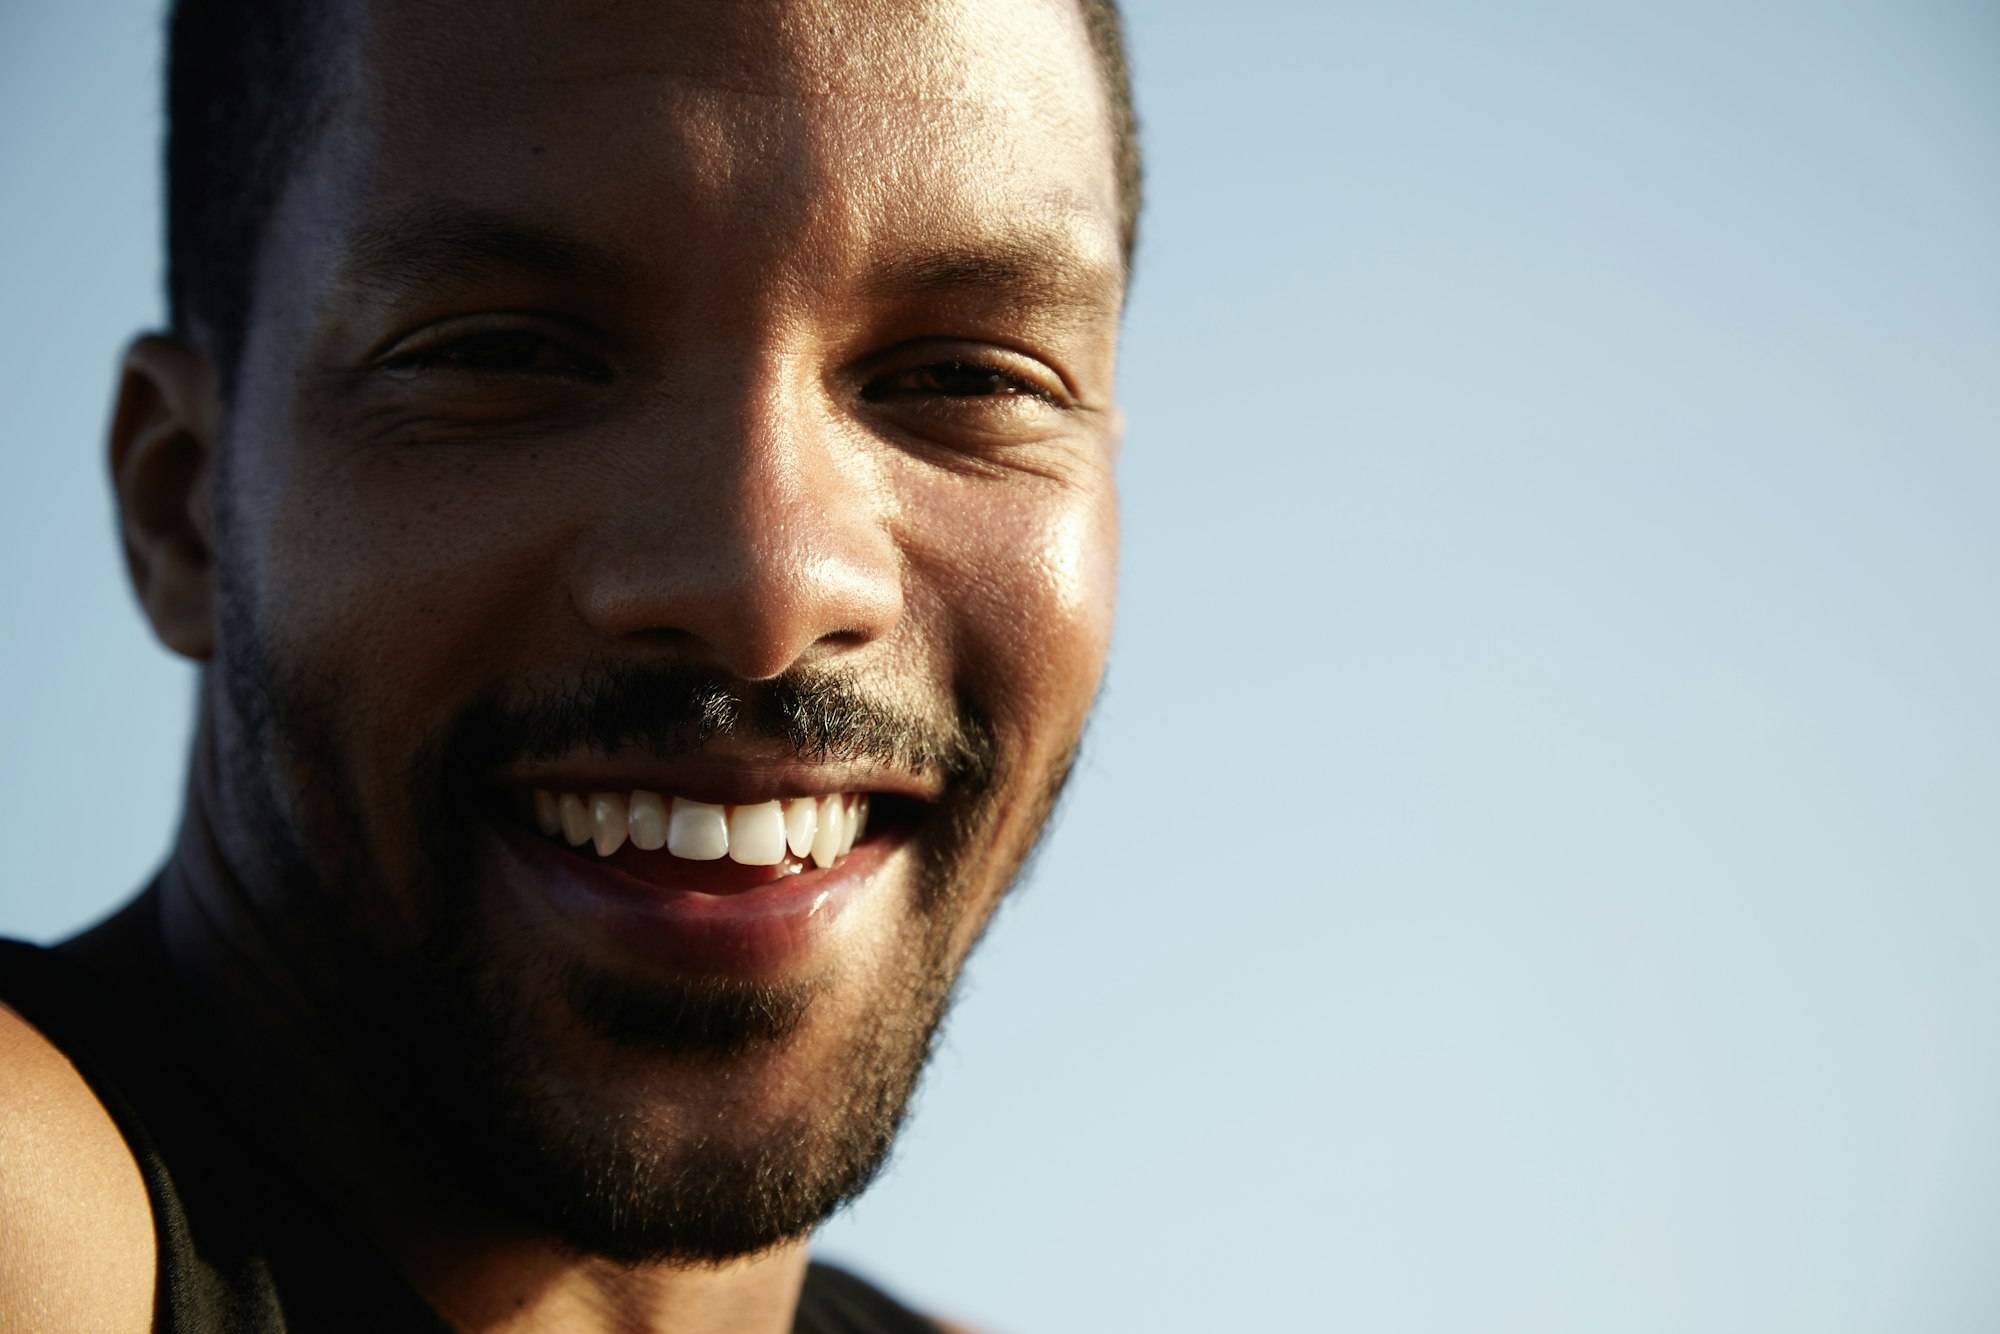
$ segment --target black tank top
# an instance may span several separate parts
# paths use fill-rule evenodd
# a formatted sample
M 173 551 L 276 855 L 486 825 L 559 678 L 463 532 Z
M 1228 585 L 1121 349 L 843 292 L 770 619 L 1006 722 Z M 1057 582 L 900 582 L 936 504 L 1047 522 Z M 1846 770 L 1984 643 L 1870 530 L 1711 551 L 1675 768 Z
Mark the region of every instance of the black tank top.
M 377 1251 L 328 1212 L 280 1165 L 234 1127 L 230 1114 L 190 1071 L 187 1035 L 156 998 L 170 996 L 152 927 L 154 904 L 150 892 L 82 942 L 84 948 L 51 949 L 0 939 L 0 1001 L 15 1010 L 69 1058 L 105 1106 L 134 1153 L 151 1200 L 158 1243 L 157 1331 L 167 1334 L 449 1334 L 449 1328 Z M 845 1270 L 815 1261 L 808 1269 L 793 1334 L 937 1334 L 938 1327 Z

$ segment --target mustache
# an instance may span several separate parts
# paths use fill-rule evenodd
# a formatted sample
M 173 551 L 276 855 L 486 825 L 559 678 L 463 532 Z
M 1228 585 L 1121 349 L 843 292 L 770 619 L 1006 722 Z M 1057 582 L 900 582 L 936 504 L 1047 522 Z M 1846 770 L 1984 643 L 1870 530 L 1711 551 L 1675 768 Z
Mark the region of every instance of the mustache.
M 993 729 L 962 700 L 935 711 L 915 708 L 866 686 L 852 674 L 801 670 L 764 681 L 745 681 L 708 668 L 685 664 L 621 664 L 596 667 L 573 679 L 490 693 L 469 705 L 442 748 L 448 770 L 475 782 L 514 761 L 552 759 L 582 751 L 638 750 L 663 758 L 695 753 L 719 738 L 755 741 L 807 762 L 858 762 L 922 776 L 940 775 L 952 786 L 978 790 L 990 784 L 997 759 Z

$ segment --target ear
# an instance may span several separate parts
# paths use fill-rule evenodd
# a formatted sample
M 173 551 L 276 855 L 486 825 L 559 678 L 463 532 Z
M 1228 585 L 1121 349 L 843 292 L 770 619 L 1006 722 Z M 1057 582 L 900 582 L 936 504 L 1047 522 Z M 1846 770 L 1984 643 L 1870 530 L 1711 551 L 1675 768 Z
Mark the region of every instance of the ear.
M 172 651 L 192 659 L 207 660 L 214 648 L 214 487 L 217 470 L 221 412 L 216 378 L 208 358 L 180 340 L 162 335 L 143 335 L 126 350 L 110 428 L 109 462 L 128 572 L 140 604 L 159 639 Z

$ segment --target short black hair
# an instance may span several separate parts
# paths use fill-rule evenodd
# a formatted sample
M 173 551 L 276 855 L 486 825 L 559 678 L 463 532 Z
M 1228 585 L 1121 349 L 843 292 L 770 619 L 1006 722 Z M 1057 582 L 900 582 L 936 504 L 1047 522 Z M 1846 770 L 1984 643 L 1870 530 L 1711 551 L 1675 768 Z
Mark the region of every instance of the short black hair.
M 292 169 L 307 150 L 328 108 L 330 6 L 303 0 L 174 0 L 168 23 L 166 193 L 169 320 L 173 331 L 215 356 L 225 398 L 232 397 L 254 293 L 254 266 L 264 228 Z M 1111 108 L 1124 256 L 1129 270 L 1136 245 L 1141 191 L 1141 161 L 1126 42 L 1117 0 L 1078 0 Z

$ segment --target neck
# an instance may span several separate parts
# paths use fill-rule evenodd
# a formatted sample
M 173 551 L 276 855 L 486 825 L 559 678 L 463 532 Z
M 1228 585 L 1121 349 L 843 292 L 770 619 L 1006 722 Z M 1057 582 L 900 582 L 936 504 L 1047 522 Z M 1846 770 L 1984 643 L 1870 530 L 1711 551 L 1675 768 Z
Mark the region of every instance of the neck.
M 398 1131 L 346 1053 L 304 978 L 310 965 L 288 959 L 289 944 L 264 926 L 252 880 L 231 861 L 219 821 L 212 733 L 205 714 L 197 733 L 183 822 L 172 859 L 160 879 L 157 924 L 170 977 L 211 1041 L 213 1088 L 340 1225 L 373 1245 L 428 1303 L 460 1330 L 709 1334 L 789 1331 L 808 1260 L 805 1239 L 721 1266 L 623 1265 L 576 1253 L 467 1197 Z

